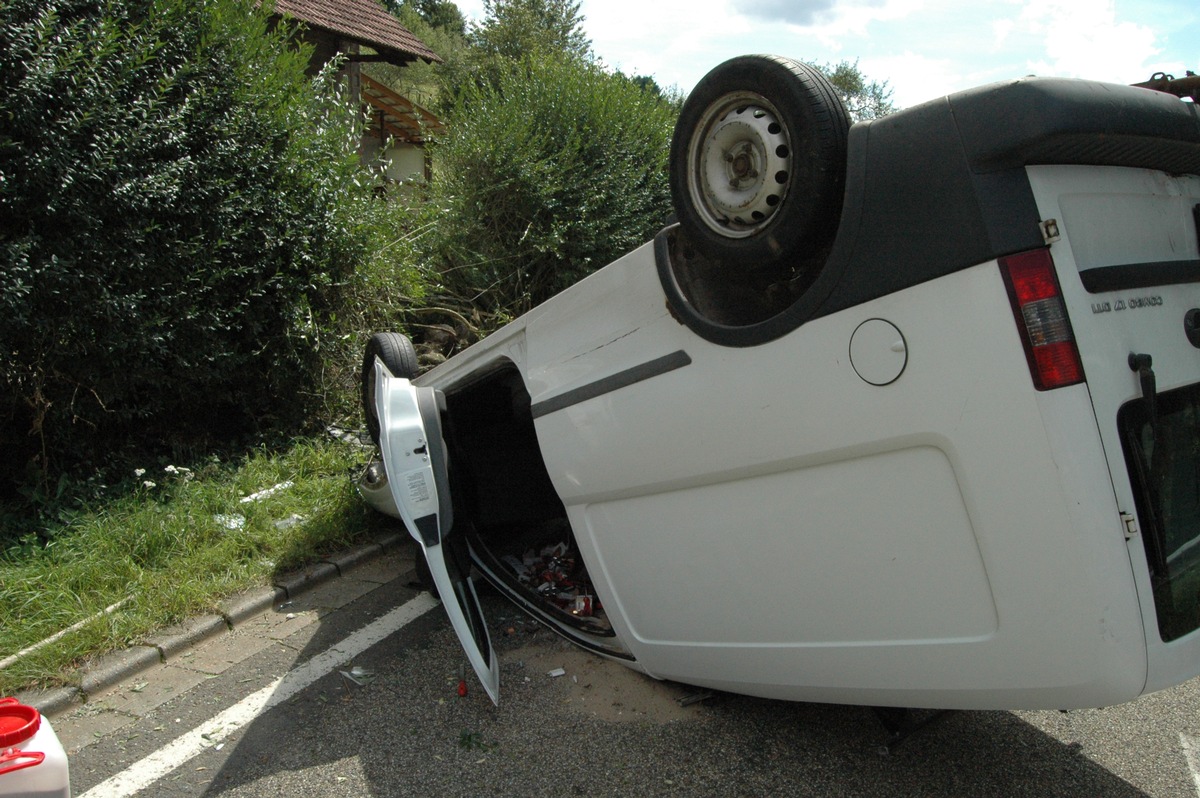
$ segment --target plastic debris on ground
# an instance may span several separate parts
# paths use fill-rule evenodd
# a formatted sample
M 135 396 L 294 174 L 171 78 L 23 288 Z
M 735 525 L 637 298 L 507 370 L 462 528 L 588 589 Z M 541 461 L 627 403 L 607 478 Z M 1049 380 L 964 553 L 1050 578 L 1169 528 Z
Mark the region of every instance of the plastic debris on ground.
M 510 554 L 502 557 L 503 562 L 511 569 L 521 583 L 545 602 L 573 616 L 591 619 L 606 624 L 602 608 L 580 557 L 565 541 L 545 546 L 539 551 L 530 549 L 520 558 Z
M 375 673 L 359 666 L 355 666 L 348 671 L 343 670 L 339 671 L 341 675 L 353 683 L 359 686 L 364 686 L 370 683 L 375 677 Z
M 365 448 L 369 447 L 373 448 L 374 444 L 366 430 L 348 430 L 336 425 L 329 425 L 326 429 L 328 435 L 334 439 L 344 443 L 359 446 Z
M 240 503 L 247 503 L 256 502 L 269 497 L 294 486 L 294 481 L 288 480 L 251 494 L 240 499 Z
M 277 529 L 284 530 L 294 527 L 302 523 L 306 519 L 302 515 L 294 513 L 286 518 L 275 521 L 274 525 Z

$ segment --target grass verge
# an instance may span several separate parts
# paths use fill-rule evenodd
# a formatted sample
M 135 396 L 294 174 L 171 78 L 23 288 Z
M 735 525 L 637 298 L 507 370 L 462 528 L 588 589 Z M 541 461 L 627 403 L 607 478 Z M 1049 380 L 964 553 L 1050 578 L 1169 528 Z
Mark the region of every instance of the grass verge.
M 270 583 L 270 578 L 375 534 L 379 521 L 357 495 L 354 480 L 368 455 L 359 446 L 329 439 L 299 440 L 284 452 L 256 452 L 235 463 L 208 462 L 187 468 L 172 465 L 136 474 L 140 487 L 133 493 L 75 514 L 58 529 L 47 546 L 14 548 L 0 555 L 0 660 L 87 619 L 82 627 L 0 669 L 0 696 L 29 688 L 72 684 L 78 667 L 86 658 L 134 644 L 156 629 L 213 609 L 221 598 L 246 588 Z M 112 614 L 101 614 L 105 607 L 124 601 Z

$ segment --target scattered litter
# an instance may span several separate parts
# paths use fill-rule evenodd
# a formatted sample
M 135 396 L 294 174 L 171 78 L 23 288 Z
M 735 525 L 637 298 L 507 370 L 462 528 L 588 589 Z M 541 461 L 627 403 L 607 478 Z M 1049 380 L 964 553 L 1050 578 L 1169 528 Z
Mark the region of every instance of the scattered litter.
M 510 568 L 521 583 L 547 603 L 573 616 L 603 621 L 603 611 L 579 554 L 564 540 L 544 547 L 540 551 L 528 550 L 519 558 L 511 554 L 504 555 L 501 559 Z
M 698 703 L 705 701 L 713 697 L 714 693 L 711 691 L 702 691 L 687 695 L 677 699 L 677 703 L 682 707 L 686 707 Z
M 219 525 L 228 530 L 233 531 L 239 530 L 244 527 L 246 520 L 244 516 L 236 514 L 217 514 L 212 517 Z
M 257 492 L 244 497 L 239 501 L 244 504 L 258 501 L 276 494 L 293 486 L 295 482 L 288 480 L 277 484 L 269 488 Z
M 347 430 L 341 427 L 334 425 L 327 426 L 327 433 L 333 438 L 341 442 L 349 444 L 355 444 L 363 446 L 371 445 L 371 440 L 364 430 L 356 431 Z
M 274 525 L 276 529 L 283 530 L 294 527 L 301 523 L 305 520 L 304 516 L 294 513 L 286 518 L 275 521 Z
M 364 686 L 370 683 L 375 677 L 375 673 L 362 668 L 359 666 L 355 666 L 349 671 L 339 671 L 341 675 L 358 686 Z
M 142 682 L 137 684 L 130 688 L 130 691 L 134 693 L 140 693 L 144 691 L 148 685 L 148 682 Z
M 554 669 L 547 672 L 547 675 L 553 678 L 564 676 L 566 673 L 565 669 L 561 667 Z
M 295 613 L 287 613 L 285 617 L 286 620 L 291 620 L 297 617 Z
M 222 750 L 225 744 L 226 743 L 220 743 L 214 747 L 214 750 L 218 751 Z

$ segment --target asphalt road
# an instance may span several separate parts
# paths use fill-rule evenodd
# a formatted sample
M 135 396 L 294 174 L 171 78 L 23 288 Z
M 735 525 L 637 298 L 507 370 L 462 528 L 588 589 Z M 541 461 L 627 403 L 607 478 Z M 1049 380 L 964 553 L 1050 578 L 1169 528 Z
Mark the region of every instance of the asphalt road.
M 661 683 L 580 652 L 535 625 L 494 594 L 483 598 L 502 665 L 501 703 L 494 707 L 470 674 L 465 698 L 457 690 L 464 657 L 439 605 L 411 587 L 411 553 L 404 550 L 365 566 L 119 686 L 52 721 L 69 752 L 74 796 L 328 796 L 763 796 L 1197 796 L 1200 761 L 1200 683 L 1194 682 L 1116 708 L 1068 712 L 967 712 L 946 714 L 889 751 L 889 735 L 870 710 L 858 707 L 774 702 L 724 694 L 682 708 L 677 699 L 691 695 L 687 687 Z

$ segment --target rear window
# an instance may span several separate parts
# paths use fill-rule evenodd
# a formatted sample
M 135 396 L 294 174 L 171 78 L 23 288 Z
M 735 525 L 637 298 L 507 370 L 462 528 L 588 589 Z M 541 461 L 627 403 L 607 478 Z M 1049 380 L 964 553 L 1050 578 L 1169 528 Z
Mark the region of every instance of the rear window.
M 1150 566 L 1160 636 L 1165 641 L 1176 639 L 1200 627 L 1200 384 L 1162 393 L 1156 396 L 1153 419 L 1148 402 L 1141 399 L 1125 404 L 1118 416 L 1129 471 L 1134 483 L 1143 541 Z

